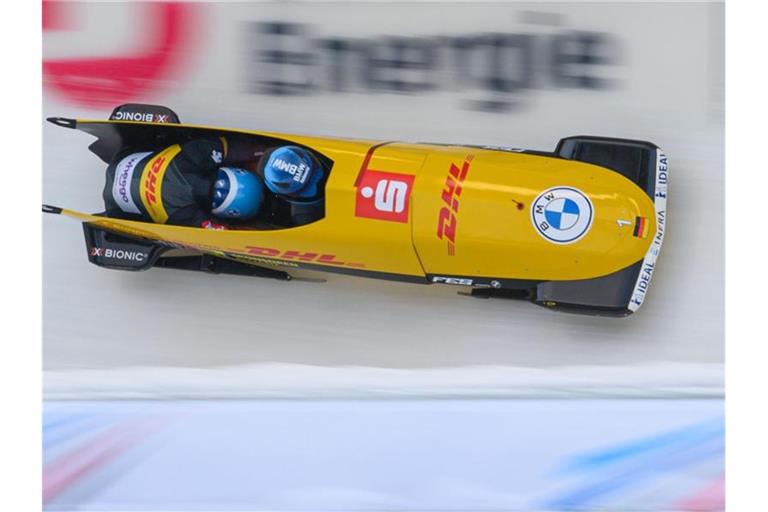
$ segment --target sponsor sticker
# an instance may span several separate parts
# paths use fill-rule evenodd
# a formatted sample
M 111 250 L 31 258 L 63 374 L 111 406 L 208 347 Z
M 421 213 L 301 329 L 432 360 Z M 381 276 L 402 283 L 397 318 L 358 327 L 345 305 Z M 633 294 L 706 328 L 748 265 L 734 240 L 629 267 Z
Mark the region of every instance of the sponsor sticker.
M 119 110 L 110 117 L 110 120 L 130 121 L 137 122 L 151 122 L 163 124 L 169 122 L 169 114 L 157 114 L 150 112 L 143 112 Z
M 168 215 L 163 206 L 162 199 L 162 181 L 167 168 L 171 161 L 181 150 L 180 146 L 177 144 L 167 148 L 159 153 L 145 164 L 140 182 L 140 197 L 145 208 L 153 220 L 157 223 L 164 224 L 168 219 Z
M 461 167 L 451 162 L 448 174 L 445 181 L 445 185 L 441 196 L 443 204 L 438 214 L 437 235 L 439 239 L 447 241 L 447 251 L 450 256 L 455 255 L 456 233 L 457 228 L 459 207 L 463 184 L 470 168 L 474 155 L 467 155 Z
M 441 283 L 454 285 L 473 286 L 473 279 L 469 278 L 450 277 L 440 276 L 433 276 L 431 280 L 434 283 Z
M 99 247 L 92 247 L 90 253 L 91 256 L 111 259 L 115 259 L 123 261 L 144 262 L 146 258 L 147 254 L 143 252 Z
M 368 170 L 362 176 L 356 190 L 356 205 L 355 216 L 395 222 L 407 223 L 409 215 L 410 197 L 415 176 L 381 171 Z
M 131 183 L 136 166 L 139 161 L 152 153 L 150 152 L 144 152 L 131 154 L 122 159 L 116 167 L 113 183 L 112 194 L 114 200 L 122 211 L 128 213 L 139 214 L 141 213 L 134 200 L 131 194 Z
M 153 113 L 143 112 L 121 111 L 117 111 L 112 117 L 112 119 L 117 120 L 125 121 L 144 122 L 152 122 L 155 120 L 155 116 Z
M 361 263 L 340 261 L 335 254 L 325 254 L 317 252 L 305 252 L 290 250 L 286 251 L 274 248 L 250 246 L 245 246 L 249 255 L 258 256 L 266 258 L 273 258 L 295 262 L 315 263 L 319 264 L 363 268 L 365 265 Z
M 531 205 L 531 216 L 532 222 L 538 233 L 549 242 L 557 244 L 567 244 L 575 242 L 587 234 L 591 227 L 594 217 L 594 208 L 588 197 L 578 189 L 564 186 L 551 188 L 541 193 Z
M 666 226 L 666 207 L 668 183 L 668 165 L 666 155 L 657 149 L 657 157 L 655 191 L 654 203 L 656 215 L 656 231 L 653 235 L 653 239 L 644 259 L 641 270 L 635 284 L 632 295 L 627 308 L 633 312 L 637 311 L 643 303 L 655 269 L 658 256 L 661 250 Z

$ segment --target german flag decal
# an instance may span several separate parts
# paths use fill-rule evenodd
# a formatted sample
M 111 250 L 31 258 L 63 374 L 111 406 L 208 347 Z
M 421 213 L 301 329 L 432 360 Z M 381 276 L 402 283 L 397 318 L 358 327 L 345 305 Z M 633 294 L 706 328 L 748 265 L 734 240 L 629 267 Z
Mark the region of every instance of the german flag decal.
M 647 218 L 638 216 L 636 218 L 633 236 L 641 238 L 646 238 L 648 234 L 649 228 L 649 224 Z

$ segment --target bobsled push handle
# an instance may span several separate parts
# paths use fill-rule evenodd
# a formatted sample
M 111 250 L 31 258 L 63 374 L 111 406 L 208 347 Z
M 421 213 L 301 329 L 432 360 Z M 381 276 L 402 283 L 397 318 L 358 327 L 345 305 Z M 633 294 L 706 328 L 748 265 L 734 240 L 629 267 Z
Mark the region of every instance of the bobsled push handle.
M 179 117 L 174 111 L 167 107 L 158 105 L 144 104 L 124 104 L 115 108 L 110 115 L 109 120 L 142 122 L 147 123 L 176 124 L 180 124 Z
M 75 129 L 77 126 L 77 121 L 74 119 L 65 118 L 61 117 L 50 117 L 45 120 L 58 126 Z
M 42 207 L 42 212 L 44 213 L 57 214 L 61 214 L 63 210 L 62 208 L 45 204 L 43 204 Z

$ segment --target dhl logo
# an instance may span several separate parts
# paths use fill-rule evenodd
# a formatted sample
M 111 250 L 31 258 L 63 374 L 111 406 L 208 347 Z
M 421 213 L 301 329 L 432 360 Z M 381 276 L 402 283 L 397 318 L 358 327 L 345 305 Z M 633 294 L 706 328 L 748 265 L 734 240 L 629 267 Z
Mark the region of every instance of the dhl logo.
M 163 163 L 165 162 L 165 158 L 159 158 L 154 161 L 145 178 L 145 198 L 149 204 L 154 205 L 157 203 L 156 192 L 157 176 Z
M 145 208 L 151 217 L 155 222 L 163 224 L 168 220 L 168 215 L 162 204 L 162 181 L 168 166 L 173 158 L 181 151 L 181 147 L 177 144 L 167 148 L 148 161 L 144 168 L 141 178 L 140 185 L 140 197 Z
M 445 186 L 442 192 L 442 200 L 444 204 L 440 210 L 438 218 L 437 235 L 439 239 L 446 239 L 448 254 L 452 256 L 455 254 L 456 235 L 459 206 L 462 187 L 468 173 L 474 155 L 467 155 L 461 168 L 452 162 L 445 182 Z
M 246 246 L 247 252 L 252 255 L 301 262 L 313 263 L 329 265 L 343 266 L 361 268 L 365 265 L 361 263 L 347 262 L 337 260 L 336 255 L 330 254 L 324 254 L 312 252 L 302 252 L 290 250 L 284 251 L 278 249 L 252 246 Z

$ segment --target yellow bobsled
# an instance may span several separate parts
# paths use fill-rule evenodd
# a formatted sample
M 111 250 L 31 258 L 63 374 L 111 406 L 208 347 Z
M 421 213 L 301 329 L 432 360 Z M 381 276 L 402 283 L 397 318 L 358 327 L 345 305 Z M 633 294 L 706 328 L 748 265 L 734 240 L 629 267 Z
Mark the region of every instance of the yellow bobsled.
M 632 140 L 579 136 L 562 139 L 553 153 L 506 147 L 360 140 L 236 130 L 179 124 L 177 115 L 163 106 L 126 105 L 116 108 L 109 120 L 48 119 L 58 125 L 81 130 L 98 138 L 89 148 L 107 163 L 125 146 L 161 147 L 196 138 L 222 135 L 266 145 L 293 144 L 314 152 L 329 168 L 311 221 L 291 222 L 302 215 L 301 205 L 290 204 L 287 220 L 257 222 L 224 231 L 116 219 L 45 205 L 45 212 L 68 215 L 84 222 L 89 261 L 108 268 L 138 270 L 161 266 L 289 279 L 291 269 L 300 268 L 419 283 L 438 283 L 467 286 L 473 295 L 524 298 L 547 307 L 585 313 L 624 316 L 637 310 L 645 298 L 664 236 L 668 171 L 666 155 L 652 143 Z

